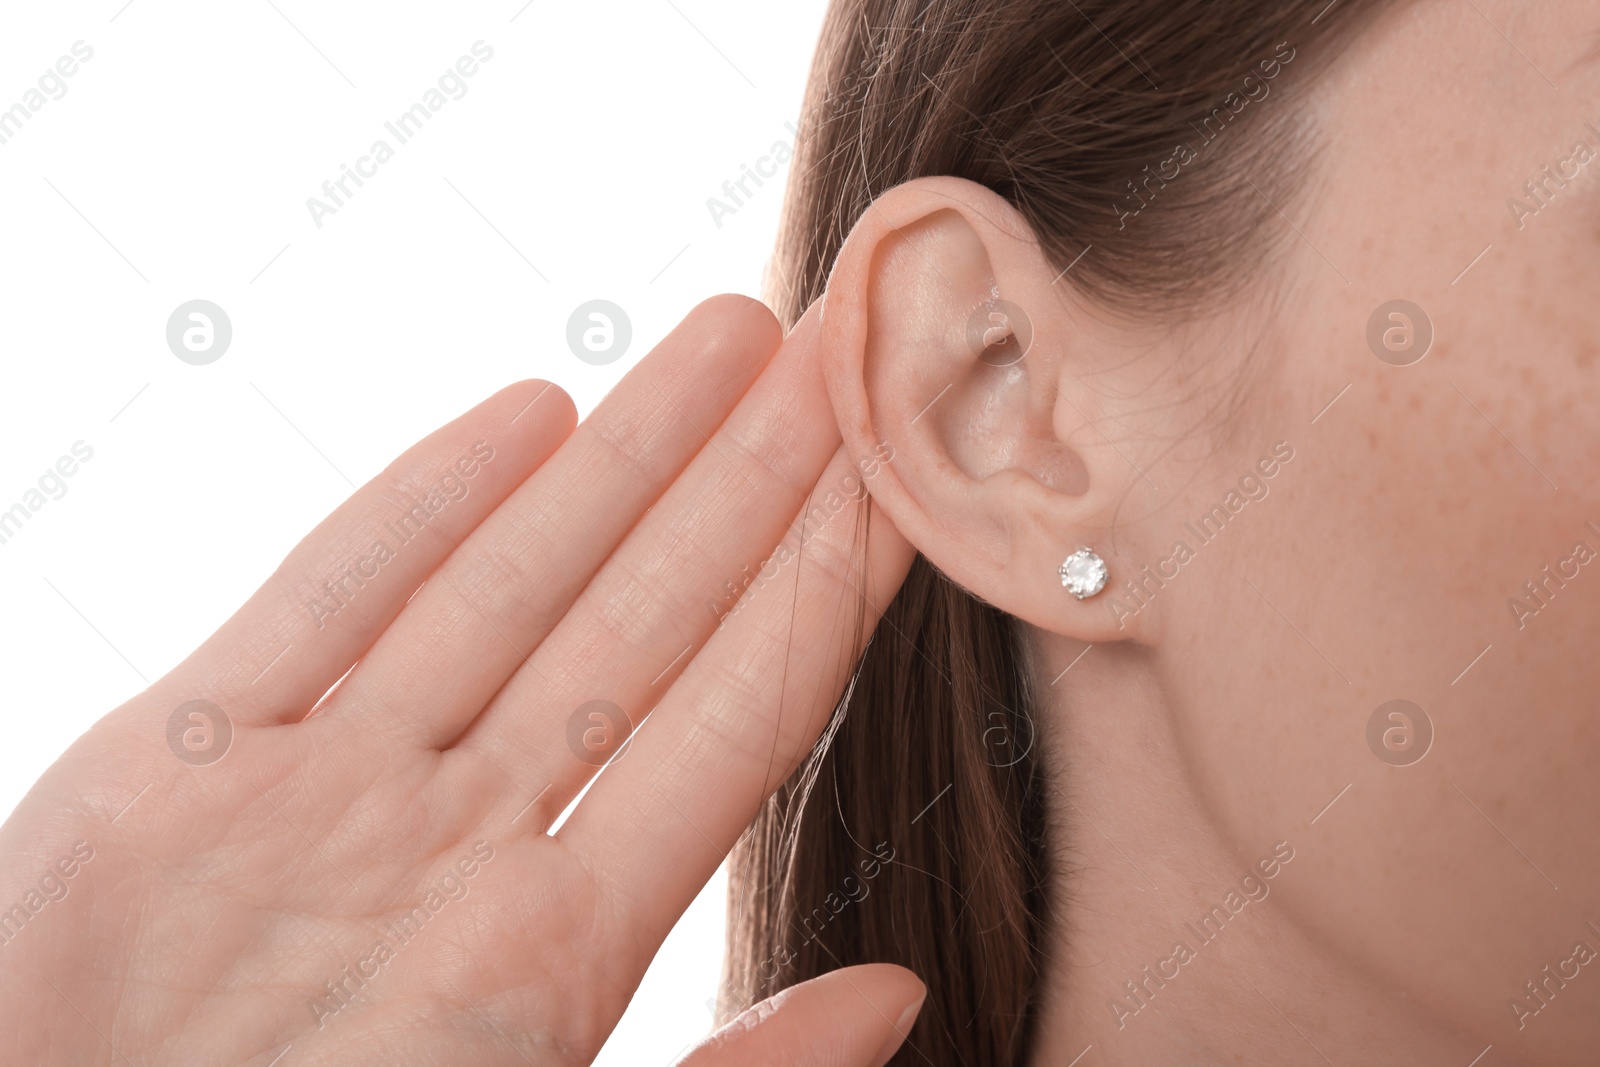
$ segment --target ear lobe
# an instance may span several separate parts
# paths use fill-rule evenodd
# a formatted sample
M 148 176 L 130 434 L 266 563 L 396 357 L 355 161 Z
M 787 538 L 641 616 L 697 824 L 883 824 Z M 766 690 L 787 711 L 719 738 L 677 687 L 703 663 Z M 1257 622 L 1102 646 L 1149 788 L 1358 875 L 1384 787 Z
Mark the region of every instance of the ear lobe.
M 1073 372 L 1087 367 L 1101 326 L 1074 312 L 1027 224 L 1008 202 L 976 183 L 943 177 L 912 180 L 881 196 L 857 222 L 830 274 L 821 325 L 827 382 L 846 447 L 858 461 L 891 455 L 867 486 L 899 531 L 941 571 L 982 599 L 1041 628 L 1094 642 L 1124 638 L 1149 630 L 1150 612 L 1131 619 L 1111 606 L 1120 563 L 1131 574 L 1131 558 L 1113 545 L 1112 522 L 1137 473 L 1093 423 L 1103 417 L 1102 398 Z M 1103 594 L 1079 602 L 1064 589 L 1056 568 L 1081 545 L 1092 546 L 1110 569 L 1111 581 Z

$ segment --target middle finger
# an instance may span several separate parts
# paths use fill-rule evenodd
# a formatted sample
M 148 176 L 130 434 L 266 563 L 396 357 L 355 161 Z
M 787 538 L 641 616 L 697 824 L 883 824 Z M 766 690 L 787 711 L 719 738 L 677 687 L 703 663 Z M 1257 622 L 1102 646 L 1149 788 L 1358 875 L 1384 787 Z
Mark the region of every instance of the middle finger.
M 780 330 L 768 309 L 746 298 L 720 297 L 702 303 L 616 387 L 550 459 L 459 546 L 421 588 L 341 686 L 328 713 L 400 743 L 444 747 L 476 717 L 561 618 L 606 557 L 705 443 L 704 434 L 721 422 L 777 348 Z
M 458 742 L 451 755 L 467 760 L 469 778 L 485 782 L 484 763 L 544 791 L 527 824 L 547 825 L 651 709 L 739 601 L 739 609 L 763 595 L 765 560 L 780 541 L 806 537 L 794 518 L 841 441 L 819 367 L 815 311 L 803 317 L 765 373 L 687 469 L 610 558 L 566 616 Z M 579 742 L 593 727 L 614 729 L 605 744 L 593 749 Z M 594 700 L 626 721 L 589 720 Z M 512 791 L 503 802 L 518 810 L 528 802 L 522 791 Z

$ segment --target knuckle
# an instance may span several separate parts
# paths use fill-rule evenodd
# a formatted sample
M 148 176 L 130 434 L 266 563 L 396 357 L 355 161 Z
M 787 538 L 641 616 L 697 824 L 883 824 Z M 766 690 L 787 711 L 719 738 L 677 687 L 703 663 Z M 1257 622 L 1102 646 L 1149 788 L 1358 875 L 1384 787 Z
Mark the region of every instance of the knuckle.
M 666 472 L 655 470 L 649 462 L 651 457 L 671 455 L 670 450 L 665 447 L 667 440 L 674 431 L 670 408 L 651 407 L 647 409 L 602 412 L 589 424 L 591 435 L 590 446 L 603 455 L 584 457 L 584 467 L 602 470 L 609 466 L 620 466 L 634 481 L 653 482 Z
M 650 626 L 650 621 L 661 614 L 661 596 L 637 571 L 630 561 L 616 557 L 607 566 L 612 573 L 601 595 L 594 598 L 592 621 L 603 639 L 601 644 L 617 645 L 631 651 L 638 651 Z M 613 649 L 601 648 L 601 653 L 610 653 Z
M 807 525 L 797 557 L 799 566 L 808 572 L 807 577 L 813 580 L 820 577 L 825 585 L 843 590 L 853 590 L 860 584 L 857 575 L 861 560 L 857 545 L 852 544 L 847 532 L 853 528 L 852 513 L 848 511 L 844 514 L 832 516 L 815 526 Z
M 726 444 L 722 449 L 743 478 L 736 475 L 734 485 L 749 485 L 751 473 L 759 477 L 758 485 L 776 486 L 794 493 L 804 492 L 810 484 L 803 468 L 808 450 L 794 412 L 778 398 L 746 424 L 730 425 L 722 436 Z
M 558 597 L 553 595 L 560 582 L 549 562 L 560 558 L 544 524 L 518 515 L 515 532 L 505 531 L 475 549 L 471 560 L 451 569 L 450 583 L 474 606 L 481 609 L 491 624 L 502 630 L 509 641 L 518 635 L 545 634 L 563 614 Z
M 708 676 L 701 707 L 701 721 L 721 739 L 731 741 L 744 732 L 743 728 L 752 717 L 763 717 L 763 687 L 759 679 L 760 665 L 747 661 L 730 661 L 712 658 L 706 663 Z

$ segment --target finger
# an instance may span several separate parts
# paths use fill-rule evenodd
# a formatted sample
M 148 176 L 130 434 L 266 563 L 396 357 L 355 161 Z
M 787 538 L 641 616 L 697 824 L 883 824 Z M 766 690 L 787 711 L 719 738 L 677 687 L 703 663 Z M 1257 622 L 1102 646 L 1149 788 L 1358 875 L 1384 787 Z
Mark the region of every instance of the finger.
M 621 913 L 618 925 L 657 945 L 715 870 L 764 801 L 814 744 L 882 611 L 908 571 L 914 551 L 869 500 L 849 503 L 830 521 L 817 526 L 783 571 L 712 637 L 631 740 L 628 753 L 595 782 L 556 835 L 581 853 Z M 841 448 L 818 484 L 835 484 L 853 466 Z M 865 524 L 858 523 L 862 508 L 872 508 Z
M 342 687 L 341 700 L 331 713 L 415 744 L 446 746 L 477 716 L 562 617 L 609 554 L 693 458 L 777 350 L 780 331 L 770 311 L 753 300 L 729 296 L 704 301 L 632 371 L 578 427 L 564 446 L 452 555 L 400 615 Z
M 541 790 L 539 813 L 523 825 L 548 825 L 668 688 L 734 605 L 734 579 L 765 584 L 763 561 L 772 552 L 838 447 L 840 439 L 820 372 L 815 314 L 808 314 L 789 336 L 771 365 L 701 452 L 604 565 L 562 621 L 452 749 L 450 758 L 471 760 L 470 777 L 485 781 L 484 767 L 514 770 L 522 785 Z M 555 742 L 567 733 L 568 720 L 599 702 L 621 722 L 580 721 L 577 737 L 591 736 L 592 725 L 608 743 L 592 751 Z M 861 491 L 856 476 L 828 489 Z M 520 788 L 505 800 L 519 809 L 527 802 Z
M 560 388 L 535 379 L 509 386 L 408 449 L 328 516 L 289 553 L 272 575 L 222 627 L 154 688 L 171 688 L 179 700 L 201 693 L 225 706 L 230 716 L 246 725 L 300 720 L 398 614 L 410 596 L 452 549 L 560 445 L 577 421 L 574 405 Z
M 744 1067 L 756 1063 L 772 1067 L 884 1067 L 909 1034 L 925 998 L 926 987 L 910 970 L 890 964 L 867 964 L 837 970 L 786 989 L 736 1017 L 679 1061 L 678 1067 Z

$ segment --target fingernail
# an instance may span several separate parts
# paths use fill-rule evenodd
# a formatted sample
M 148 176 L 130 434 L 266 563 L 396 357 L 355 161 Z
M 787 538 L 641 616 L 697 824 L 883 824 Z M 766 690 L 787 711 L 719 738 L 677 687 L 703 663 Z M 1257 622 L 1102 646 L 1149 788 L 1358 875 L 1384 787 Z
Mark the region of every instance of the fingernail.
M 882 1048 L 872 1062 L 870 1067 L 884 1067 L 908 1037 L 926 997 L 926 987 L 923 993 L 903 1011 L 894 1024 L 894 1032 L 890 1034 Z

